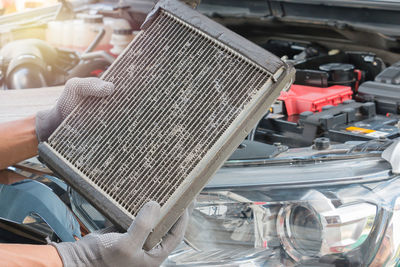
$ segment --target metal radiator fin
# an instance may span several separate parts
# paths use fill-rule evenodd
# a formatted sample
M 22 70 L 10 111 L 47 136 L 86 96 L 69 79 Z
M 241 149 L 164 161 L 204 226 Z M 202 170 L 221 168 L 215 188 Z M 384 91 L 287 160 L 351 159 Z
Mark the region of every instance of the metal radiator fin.
M 146 29 L 141 32 L 104 75 L 102 79 L 113 82 L 117 91 L 111 96 L 103 99 L 87 98 L 64 122 L 50 138 L 46 146 L 69 168 L 97 192 L 104 196 L 129 218 L 133 218 L 144 204 L 150 200 L 155 200 L 165 209 L 179 202 L 180 195 L 190 195 L 180 209 L 184 208 L 210 177 L 205 177 L 201 187 L 187 191 L 188 177 L 203 178 L 196 177 L 199 173 L 199 165 L 207 168 L 205 160 L 219 161 L 219 167 L 230 152 L 223 153 L 224 158 L 211 158 L 220 152 L 222 142 L 233 133 L 232 126 L 253 109 L 259 96 L 271 94 L 276 74 L 270 72 L 252 60 L 165 10 L 161 9 L 156 17 Z M 113 217 L 113 221 L 126 228 L 128 223 L 124 217 L 121 221 Z M 167 225 L 160 232 L 164 235 L 175 219 L 168 219 Z M 59 173 L 65 171 L 54 163 L 50 163 Z M 107 213 L 108 209 L 97 203 L 97 207 Z M 85 191 L 89 199 L 97 197 Z M 165 210 L 163 216 L 171 215 L 169 210 Z M 66 177 L 67 182 L 75 183 Z M 281 87 L 288 84 L 287 80 Z

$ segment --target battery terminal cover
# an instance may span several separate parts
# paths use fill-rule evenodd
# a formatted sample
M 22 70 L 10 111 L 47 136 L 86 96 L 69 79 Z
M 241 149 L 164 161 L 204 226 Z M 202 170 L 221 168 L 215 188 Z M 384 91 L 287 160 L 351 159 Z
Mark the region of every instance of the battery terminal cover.
M 335 106 L 344 102 L 344 101 L 352 99 L 353 92 L 351 87 L 347 86 L 337 85 L 324 88 L 320 87 L 316 87 L 300 85 L 292 85 L 288 92 L 281 92 L 280 97 L 277 99 L 285 102 L 286 111 L 288 116 L 300 114 L 306 111 L 321 112 L 323 107 L 329 105 Z

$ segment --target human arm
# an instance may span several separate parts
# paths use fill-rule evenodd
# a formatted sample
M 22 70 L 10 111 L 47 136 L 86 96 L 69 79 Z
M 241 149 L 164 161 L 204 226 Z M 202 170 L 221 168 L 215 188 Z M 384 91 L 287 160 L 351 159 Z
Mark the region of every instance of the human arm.
M 7 168 L 9 166 L 36 155 L 38 142 L 46 141 L 51 134 L 80 102 L 83 98 L 88 96 L 103 97 L 110 95 L 114 91 L 114 87 L 112 83 L 106 82 L 96 78 L 73 78 L 68 81 L 62 94 L 55 105 L 52 109 L 38 112 L 37 116 L 32 116 L 28 118 L 12 122 L 8 122 L 0 124 L 0 170 Z
M 31 116 L 31 117 L 24 119 L 11 122 L 0 123 L 0 170 L 4 169 L 11 165 L 15 164 L 25 159 L 35 156 L 37 153 L 37 149 L 38 141 L 36 137 L 35 124 L 35 116 Z
M 53 246 L 49 245 L 38 245 L 16 244 L 0 244 L 0 263 L 4 264 L 9 267 L 20 267 L 24 266 L 37 267 L 63 267 L 62 261 L 57 251 Z

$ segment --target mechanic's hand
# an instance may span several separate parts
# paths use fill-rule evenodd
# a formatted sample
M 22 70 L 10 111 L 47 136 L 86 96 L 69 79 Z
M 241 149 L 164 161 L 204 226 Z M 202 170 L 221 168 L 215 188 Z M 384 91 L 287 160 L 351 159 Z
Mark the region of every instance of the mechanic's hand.
M 161 243 L 150 251 L 146 251 L 142 248 L 148 236 L 154 227 L 160 216 L 160 207 L 158 203 L 152 201 L 145 204 L 126 233 L 89 234 L 77 242 L 52 243 L 57 249 L 65 267 L 75 266 L 118 267 L 126 267 L 137 266 L 141 267 L 152 266 L 159 266 L 180 243 L 183 239 L 186 228 L 189 218 L 189 211 L 187 208 L 184 213 L 163 239 Z
M 48 138 L 61 123 L 84 98 L 88 96 L 103 97 L 110 95 L 114 92 L 114 85 L 110 82 L 106 82 L 97 78 L 73 78 L 68 80 L 62 93 L 56 104 L 52 109 L 38 112 L 36 116 L 36 134 L 39 142 L 47 141 Z

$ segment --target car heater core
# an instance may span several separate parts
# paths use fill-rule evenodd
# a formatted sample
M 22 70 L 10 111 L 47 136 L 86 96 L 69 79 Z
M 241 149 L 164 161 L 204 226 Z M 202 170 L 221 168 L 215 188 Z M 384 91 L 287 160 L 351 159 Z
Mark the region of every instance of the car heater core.
M 161 218 L 146 242 L 145 249 L 150 249 L 158 243 L 219 168 L 267 111 L 282 89 L 287 89 L 291 84 L 294 74 L 294 69 L 270 53 L 177 1 L 159 1 L 142 26 L 142 31 L 102 76 L 102 80 L 114 82 L 117 91 L 111 96 L 100 99 L 88 97 L 66 119 L 46 142 L 39 145 L 39 154 L 52 170 L 60 176 L 116 225 L 126 230 L 141 207 L 151 199 L 161 204 Z

